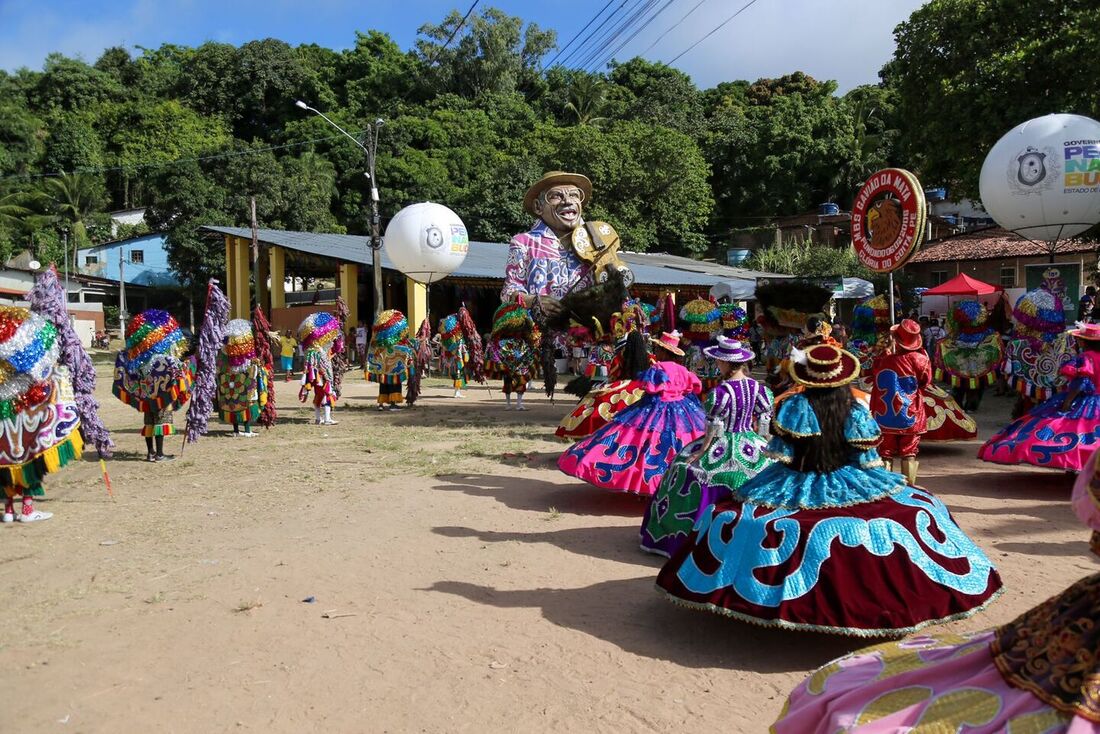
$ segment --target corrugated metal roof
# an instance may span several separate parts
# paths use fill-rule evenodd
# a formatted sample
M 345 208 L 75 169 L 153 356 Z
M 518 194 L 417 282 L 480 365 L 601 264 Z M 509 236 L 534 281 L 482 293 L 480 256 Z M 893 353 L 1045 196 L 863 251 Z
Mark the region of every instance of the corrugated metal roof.
M 1047 244 L 1028 240 L 998 227 L 955 235 L 926 245 L 910 259 L 909 263 L 932 263 L 1037 256 L 1045 256 L 1051 253 Z M 1055 254 L 1088 253 L 1096 250 L 1098 242 L 1072 239 L 1058 242 L 1054 250 Z
M 754 279 L 758 277 L 783 277 L 776 274 L 755 271 L 661 253 L 639 253 L 625 252 L 622 258 L 629 263 L 635 277 L 635 282 L 641 285 L 710 287 L 721 281 L 735 279 Z M 371 261 L 369 238 L 361 235 L 350 235 L 296 232 L 279 230 L 258 229 L 258 238 L 261 242 L 315 255 L 368 266 Z M 449 278 L 486 278 L 503 280 L 508 247 L 507 243 L 495 243 L 471 241 L 466 260 Z M 239 227 L 203 226 L 204 231 L 251 239 L 251 229 Z M 382 250 L 381 261 L 384 269 L 396 270 Z

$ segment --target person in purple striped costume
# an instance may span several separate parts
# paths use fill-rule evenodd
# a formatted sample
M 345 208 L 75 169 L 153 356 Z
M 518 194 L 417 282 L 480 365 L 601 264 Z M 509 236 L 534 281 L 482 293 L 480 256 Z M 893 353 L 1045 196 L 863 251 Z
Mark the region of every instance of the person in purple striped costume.
M 725 497 L 772 462 L 763 453 L 768 441 L 764 435 L 772 415 L 773 395 L 767 387 L 748 375 L 755 356 L 752 350 L 738 341 L 719 336 L 716 345 L 704 349 L 704 353 L 719 364 L 722 381 L 708 393 L 704 404 L 709 423 L 705 436 L 687 445 L 669 467 L 648 506 L 640 531 L 642 550 L 669 557 L 687 540 L 701 511 Z

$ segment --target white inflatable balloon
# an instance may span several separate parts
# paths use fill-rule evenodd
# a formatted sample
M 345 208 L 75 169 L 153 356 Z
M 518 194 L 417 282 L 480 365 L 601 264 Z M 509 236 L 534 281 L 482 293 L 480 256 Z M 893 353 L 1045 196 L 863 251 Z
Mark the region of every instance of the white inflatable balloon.
M 384 251 L 394 266 L 411 279 L 423 283 L 435 282 L 449 275 L 464 262 L 469 246 L 469 238 L 466 227 L 454 211 L 442 205 L 433 203 L 419 203 L 402 208 L 391 220 L 386 229 L 384 237 Z
M 1022 123 L 1003 136 L 992 148 L 984 161 L 979 181 L 982 204 L 988 213 L 1004 228 L 1031 239 L 1054 241 L 1079 234 L 1100 221 L 1100 122 L 1084 116 L 1069 114 L 1051 114 Z

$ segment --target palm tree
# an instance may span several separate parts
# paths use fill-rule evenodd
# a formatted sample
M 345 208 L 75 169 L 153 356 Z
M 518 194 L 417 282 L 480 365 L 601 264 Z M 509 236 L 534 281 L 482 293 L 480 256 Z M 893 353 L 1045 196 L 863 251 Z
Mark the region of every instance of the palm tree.
M 91 174 L 77 172 L 43 179 L 40 186 L 40 191 L 49 212 L 66 224 L 72 235 L 75 248 L 87 245 L 89 241 L 85 222 L 101 205 L 103 197 L 101 182 Z
M 569 87 L 568 96 L 569 101 L 565 104 L 565 109 L 576 117 L 577 125 L 599 125 L 608 118 L 600 116 L 607 104 L 606 96 L 607 88 L 605 81 L 594 75 L 584 74 L 575 77 Z
M 26 206 L 28 202 L 28 195 L 24 192 L 10 192 L 0 196 L 0 226 L 20 231 L 27 227 L 27 218 L 32 214 L 32 210 Z

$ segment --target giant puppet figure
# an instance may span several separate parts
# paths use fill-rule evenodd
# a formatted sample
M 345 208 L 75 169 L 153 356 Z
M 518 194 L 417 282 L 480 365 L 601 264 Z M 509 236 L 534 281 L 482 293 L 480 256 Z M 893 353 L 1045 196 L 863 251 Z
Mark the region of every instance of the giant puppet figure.
M 627 288 L 634 278 L 618 254 L 620 242 L 617 232 L 606 222 L 584 222 L 582 215 L 583 207 L 591 198 L 591 181 L 581 174 L 554 171 L 546 174 L 529 189 L 524 198 L 524 209 L 539 220 L 526 232 L 518 234 L 511 241 L 501 297 L 503 303 L 517 302 L 529 309 L 535 323 L 544 334 L 541 344 L 541 360 L 546 392 L 552 397 L 556 381 L 555 350 L 564 344 L 564 334 L 568 332 L 583 343 L 594 341 L 593 324 L 606 323 L 628 297 Z

